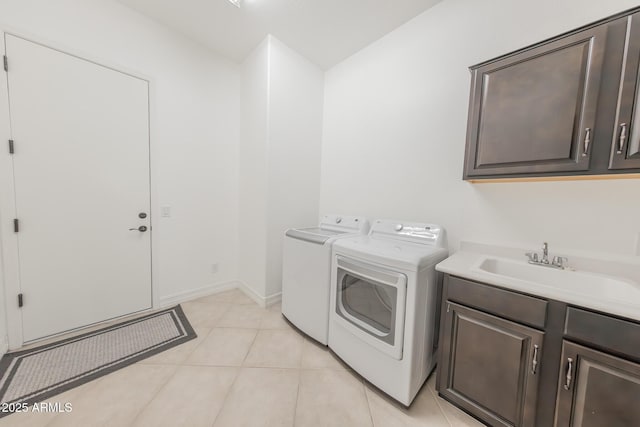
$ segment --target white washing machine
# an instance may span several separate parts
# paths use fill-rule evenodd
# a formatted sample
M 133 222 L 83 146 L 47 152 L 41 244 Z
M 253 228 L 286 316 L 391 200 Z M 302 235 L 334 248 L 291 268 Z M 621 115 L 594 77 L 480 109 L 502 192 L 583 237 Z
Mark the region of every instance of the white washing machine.
M 283 253 L 282 314 L 292 323 L 302 331 L 320 343 L 327 345 L 328 341 L 328 331 L 329 297 L 331 261 L 331 247 L 334 242 L 341 238 L 366 234 L 369 229 L 369 223 L 367 219 L 360 217 L 332 215 L 327 215 L 322 217 L 318 227 L 287 230 L 285 234 Z
M 409 406 L 435 365 L 434 336 L 436 332 L 437 290 L 438 275 L 434 266 L 447 257 L 445 230 L 438 225 L 385 220 L 375 220 L 368 235 L 341 239 L 333 244 L 329 332 L 329 347 L 345 362 L 375 386 L 404 405 Z

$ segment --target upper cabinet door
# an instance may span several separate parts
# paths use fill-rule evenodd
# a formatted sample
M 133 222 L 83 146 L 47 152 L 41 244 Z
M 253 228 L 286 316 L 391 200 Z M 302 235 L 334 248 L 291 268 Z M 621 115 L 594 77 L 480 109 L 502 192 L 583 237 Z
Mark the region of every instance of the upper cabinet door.
M 607 25 L 600 25 L 538 46 L 473 69 L 465 164 L 464 179 L 492 176 L 584 171 L 589 169 L 590 157 L 607 32 Z
M 637 90 L 640 76 L 639 70 L 640 66 L 640 12 L 627 17 L 627 30 L 625 46 L 625 60 L 621 77 L 619 97 L 617 106 L 615 128 L 612 132 L 613 136 L 609 166 L 610 169 L 619 169 L 640 168 L 640 110 L 640 90 Z

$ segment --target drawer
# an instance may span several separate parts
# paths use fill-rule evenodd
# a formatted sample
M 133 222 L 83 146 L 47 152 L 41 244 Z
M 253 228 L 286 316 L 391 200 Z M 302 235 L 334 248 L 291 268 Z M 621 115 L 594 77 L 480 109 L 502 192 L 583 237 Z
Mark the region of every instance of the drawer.
M 571 338 L 600 347 L 605 350 L 617 353 L 640 361 L 640 323 L 620 319 L 602 314 L 596 313 L 570 306 L 567 310 L 564 333 L 566 337 Z
M 520 323 L 532 326 L 540 329 L 544 329 L 546 321 L 548 302 L 542 299 L 483 284 L 452 276 L 447 276 L 447 299 Z

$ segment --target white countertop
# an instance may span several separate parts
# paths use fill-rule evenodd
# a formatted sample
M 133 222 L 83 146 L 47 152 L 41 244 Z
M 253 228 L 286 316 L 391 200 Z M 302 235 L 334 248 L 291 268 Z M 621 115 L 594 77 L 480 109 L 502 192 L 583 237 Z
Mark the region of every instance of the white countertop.
M 576 253 L 557 253 L 550 247 L 550 258 L 554 255 L 566 256 L 569 260 L 567 264 L 570 268 L 560 272 L 559 277 L 571 279 L 571 274 L 586 273 L 593 276 L 610 278 L 623 287 L 623 292 L 613 289 L 580 288 L 574 285 L 572 289 L 567 289 L 560 280 L 556 283 L 546 285 L 486 271 L 478 267 L 488 258 L 518 263 L 527 264 L 526 252 L 531 252 L 531 249 L 510 248 L 469 242 L 462 242 L 460 250 L 436 266 L 438 271 L 464 278 L 528 294 L 561 301 L 571 304 L 640 321 L 640 257 L 627 257 L 608 254 Z M 533 266 L 533 268 L 548 269 L 543 266 Z

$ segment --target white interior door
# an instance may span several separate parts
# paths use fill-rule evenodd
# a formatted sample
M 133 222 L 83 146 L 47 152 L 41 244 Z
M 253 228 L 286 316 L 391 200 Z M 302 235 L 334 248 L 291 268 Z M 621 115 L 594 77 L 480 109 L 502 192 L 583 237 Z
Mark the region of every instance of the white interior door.
M 15 142 L 14 166 L 20 271 L 20 285 L 24 300 L 22 311 L 23 337 L 25 342 L 151 307 L 151 279 L 148 82 L 132 76 L 6 33 L 6 52 L 10 66 L 8 75 L 12 137 Z M 140 226 L 149 227 L 146 232 L 128 230 Z M 140 212 L 148 215 L 144 219 L 139 217 Z

